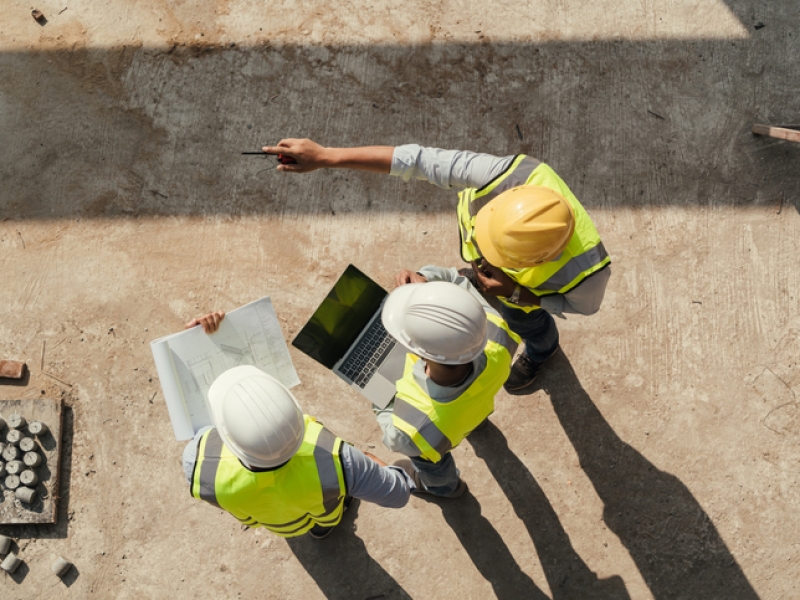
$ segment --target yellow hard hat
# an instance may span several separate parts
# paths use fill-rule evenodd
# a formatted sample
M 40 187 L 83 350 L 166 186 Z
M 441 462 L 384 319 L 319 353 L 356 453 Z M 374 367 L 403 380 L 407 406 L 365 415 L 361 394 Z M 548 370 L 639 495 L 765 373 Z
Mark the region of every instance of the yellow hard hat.
M 501 193 L 478 212 L 475 224 L 474 236 L 479 252 L 488 262 L 497 267 L 517 269 L 536 266 L 551 261 L 561 254 L 572 236 L 575 224 L 574 214 L 571 206 L 561 195 L 549 188 L 541 186 L 519 186 Z

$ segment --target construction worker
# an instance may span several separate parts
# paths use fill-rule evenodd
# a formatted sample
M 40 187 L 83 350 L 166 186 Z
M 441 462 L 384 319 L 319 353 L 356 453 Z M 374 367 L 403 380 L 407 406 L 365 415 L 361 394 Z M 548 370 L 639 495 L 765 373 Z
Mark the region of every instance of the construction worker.
M 559 345 L 558 331 L 552 315 L 562 316 L 566 313 L 593 314 L 599 310 L 610 274 L 610 259 L 591 220 L 582 206 L 560 177 L 547 165 L 526 155 L 500 157 L 470 152 L 421 147 L 417 145 L 327 148 L 307 139 L 284 139 L 275 146 L 264 147 L 263 152 L 285 156 L 277 170 L 290 173 L 305 173 L 320 168 L 347 168 L 386 173 L 408 179 L 422 179 L 446 189 L 459 188 L 458 216 L 462 259 L 471 262 L 476 284 L 484 294 L 497 297 L 502 303 L 502 315 L 511 328 L 525 340 L 525 350 L 515 362 L 505 388 L 512 392 L 529 386 Z
M 192 496 L 225 510 L 247 527 L 264 527 L 283 537 L 294 537 L 306 533 L 315 538 L 325 538 L 340 521 L 353 497 L 391 508 L 403 508 L 416 485 L 402 468 L 388 466 L 378 458 L 360 451 L 333 434 L 314 418 L 304 414 L 292 393 L 277 380 L 254 366 L 246 365 L 228 369 L 214 381 L 207 393 L 215 427 L 201 428 L 183 452 L 183 466 Z M 192 320 L 186 327 L 202 325 L 207 334 L 215 332 L 225 313 L 218 311 Z
M 411 458 L 395 462 L 415 478 L 418 493 L 427 493 L 442 497 L 455 498 L 461 496 L 466 488 L 450 452 L 494 411 L 494 396 L 508 376 L 512 360 L 520 339 L 468 281 L 454 269 L 428 266 L 415 273 L 405 270 L 396 277 L 397 288 L 386 299 L 381 315 L 386 330 L 408 350 L 403 377 L 397 383 L 396 397 L 386 409 L 374 409 L 384 435 L 383 442 L 390 449 Z

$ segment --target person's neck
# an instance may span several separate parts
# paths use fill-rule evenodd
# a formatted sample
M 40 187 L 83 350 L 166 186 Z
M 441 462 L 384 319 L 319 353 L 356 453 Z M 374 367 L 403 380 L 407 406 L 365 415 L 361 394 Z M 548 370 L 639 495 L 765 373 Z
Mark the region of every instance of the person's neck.
M 472 363 L 457 365 L 447 365 L 430 361 L 426 361 L 425 373 L 435 384 L 445 387 L 455 387 L 464 382 L 470 374 L 472 370 Z

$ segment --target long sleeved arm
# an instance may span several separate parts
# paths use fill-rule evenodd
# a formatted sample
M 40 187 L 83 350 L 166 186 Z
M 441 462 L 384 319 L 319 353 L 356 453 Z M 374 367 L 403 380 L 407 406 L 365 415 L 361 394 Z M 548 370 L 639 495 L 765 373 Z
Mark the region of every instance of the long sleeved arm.
M 415 484 L 400 467 L 382 467 L 346 442 L 342 447 L 342 463 L 349 494 L 364 501 L 372 502 L 384 507 L 397 508 L 405 506 L 412 491 L 416 489 Z M 187 482 L 191 483 L 195 463 L 197 459 L 197 450 L 199 438 L 211 427 L 206 427 L 201 429 L 187 445 L 183 453 L 183 469 Z
M 576 287 L 565 294 L 554 294 L 541 297 L 541 308 L 552 314 L 559 315 L 566 313 L 589 315 L 596 313 L 599 309 L 602 303 L 609 278 L 611 274 L 611 266 L 607 267 L 591 275 Z
M 342 448 L 342 458 L 345 480 L 347 484 L 349 495 L 388 508 L 400 508 L 405 506 L 412 491 L 416 489 L 415 484 L 401 468 L 392 466 L 382 467 L 352 446 L 345 444 Z
M 425 180 L 443 189 L 481 187 L 501 174 L 513 162 L 514 156 L 498 157 L 493 155 L 464 151 L 423 147 L 416 144 L 408 144 L 395 147 L 393 153 L 390 174 L 401 178 L 405 181 L 412 179 Z

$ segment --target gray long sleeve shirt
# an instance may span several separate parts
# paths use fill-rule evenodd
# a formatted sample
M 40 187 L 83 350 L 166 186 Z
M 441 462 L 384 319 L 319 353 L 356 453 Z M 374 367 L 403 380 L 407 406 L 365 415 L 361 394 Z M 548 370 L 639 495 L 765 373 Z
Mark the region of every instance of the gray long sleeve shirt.
M 464 151 L 422 147 L 416 144 L 400 145 L 394 149 L 390 174 L 401 178 L 405 181 L 412 179 L 425 180 L 440 188 L 462 190 L 468 188 L 480 188 L 502 174 L 514 160 L 514 156 L 499 157 L 487 154 Z M 554 315 L 561 316 L 565 313 L 573 313 L 591 315 L 599 310 L 611 272 L 610 267 L 606 267 L 587 278 L 576 287 L 564 294 L 552 294 L 540 297 L 541 308 Z
M 406 505 L 410 495 L 416 488 L 415 484 L 400 467 L 382 467 L 356 448 L 347 443 L 342 445 L 341 455 L 345 481 L 350 496 L 388 508 L 400 508 Z M 191 483 L 197 456 L 198 445 L 200 438 L 211 427 L 204 427 L 196 433 L 194 437 L 186 446 L 183 453 L 183 469 L 187 482 Z

